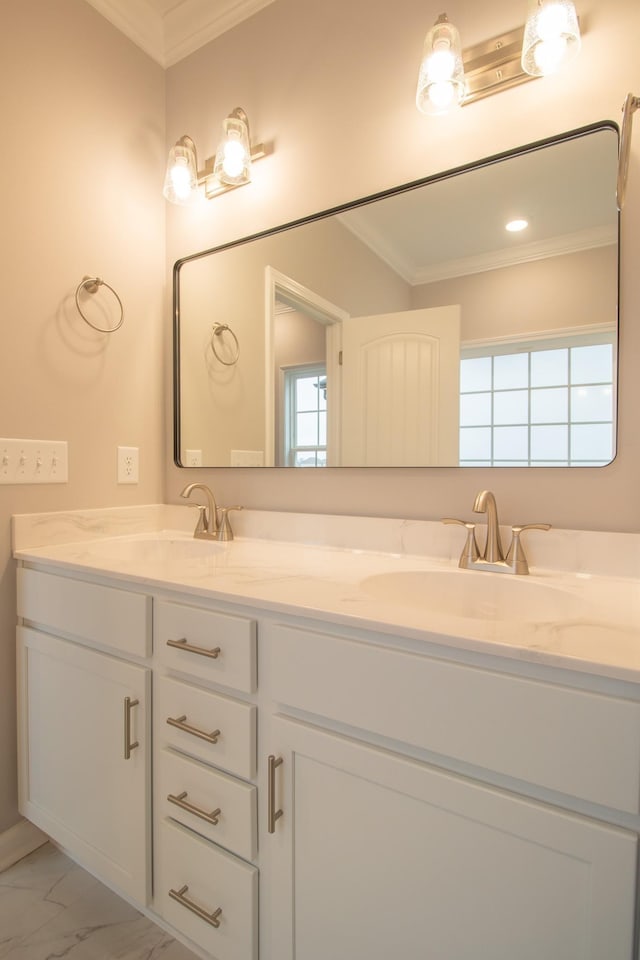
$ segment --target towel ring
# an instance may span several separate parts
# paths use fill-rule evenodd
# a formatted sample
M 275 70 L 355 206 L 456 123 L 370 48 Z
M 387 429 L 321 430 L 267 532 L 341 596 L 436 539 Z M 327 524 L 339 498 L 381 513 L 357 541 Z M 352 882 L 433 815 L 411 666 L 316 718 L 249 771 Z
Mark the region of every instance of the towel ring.
M 228 325 L 215 322 L 212 326 L 211 346 L 214 354 L 221 364 L 228 366 L 232 366 L 236 364 L 239 358 L 239 344 L 237 336 Z M 235 356 L 230 360 L 226 360 L 221 357 L 216 349 L 215 338 L 220 337 L 227 330 L 235 344 Z
M 115 290 L 107 283 L 98 277 L 85 276 L 77 287 L 75 293 L 75 300 L 76 306 L 80 315 L 85 322 L 96 331 L 104 333 L 111 333 L 116 331 L 122 326 L 124 318 L 124 312 L 122 302 Z M 95 294 L 101 286 L 106 287 L 114 296 L 120 308 L 120 318 L 118 322 L 115 326 L 106 328 L 98 326 L 87 317 L 80 306 L 79 295 L 83 289 L 90 294 Z

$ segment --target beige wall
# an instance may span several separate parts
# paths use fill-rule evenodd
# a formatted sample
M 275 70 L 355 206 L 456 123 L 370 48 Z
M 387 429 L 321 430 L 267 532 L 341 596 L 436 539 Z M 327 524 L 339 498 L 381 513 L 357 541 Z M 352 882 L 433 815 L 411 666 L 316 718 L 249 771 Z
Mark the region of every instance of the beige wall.
M 520 335 L 594 324 L 615 323 L 617 315 L 617 250 L 614 245 L 549 258 L 417 286 L 412 291 L 412 308 L 432 307 L 455 303 L 461 305 L 461 337 L 462 341 Z
M 0 436 L 69 441 L 69 484 L 52 486 L 0 486 L 0 832 L 17 821 L 15 758 L 15 571 L 10 555 L 10 516 L 14 513 L 155 501 L 162 498 L 162 465 L 165 432 L 162 375 L 162 326 L 164 271 L 164 204 L 158 197 L 164 166 L 164 72 L 81 0 L 24 0 L 3 4 L 0 37 L 0 87 L 2 91 L 2 211 L 0 233 Z M 125 305 L 125 326 L 111 337 L 95 333 L 79 319 L 72 302 L 75 288 L 85 274 L 98 274 L 115 287 Z M 140 484 L 128 486 L 116 485 L 116 445 L 140 447 Z
M 171 209 L 168 214 L 168 258 L 173 259 L 394 185 L 593 122 L 619 118 L 624 95 L 638 85 L 636 38 L 640 35 L 640 7 L 635 0 L 580 0 L 577 6 L 586 29 L 581 56 L 567 73 L 524 85 L 464 108 L 451 117 L 425 118 L 414 107 L 416 73 L 424 35 L 441 10 L 418 0 L 401 0 L 400 7 L 381 0 L 278 0 L 246 23 L 170 69 L 167 76 L 167 130 L 170 141 L 188 130 L 204 154 L 214 151 L 221 118 L 239 103 L 247 110 L 256 138 L 274 141 L 274 153 L 256 165 L 254 183 L 193 210 Z M 639 530 L 640 502 L 636 492 L 640 473 L 640 437 L 636 428 L 639 391 L 635 362 L 640 353 L 640 272 L 633 266 L 640 253 L 640 135 L 635 130 L 627 204 L 622 221 L 620 418 L 619 453 L 611 467 L 579 470 L 369 469 L 364 487 L 359 470 L 297 471 L 205 470 L 198 477 L 212 483 L 220 501 L 264 508 L 435 518 L 444 515 L 468 516 L 475 491 L 489 486 L 495 491 L 505 523 L 544 519 L 561 526 Z M 511 28 L 524 19 L 526 5 L 497 0 L 452 0 L 446 10 L 462 31 L 468 45 Z M 180 487 L 197 473 L 167 465 L 166 497 L 174 501 Z

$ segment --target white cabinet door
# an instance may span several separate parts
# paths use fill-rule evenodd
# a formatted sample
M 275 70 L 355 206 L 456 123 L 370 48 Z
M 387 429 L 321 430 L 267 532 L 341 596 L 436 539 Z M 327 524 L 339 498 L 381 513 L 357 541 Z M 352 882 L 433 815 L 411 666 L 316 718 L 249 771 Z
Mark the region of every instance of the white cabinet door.
M 462 778 L 400 756 L 286 718 L 275 717 L 271 737 L 273 753 L 284 760 L 275 773 L 275 808 L 282 810 L 273 834 L 262 839 L 268 864 L 261 888 L 269 894 L 268 942 L 261 955 L 267 960 L 426 960 L 515 960 L 631 960 L 633 945 L 636 860 L 636 835 Z
M 44 830 L 89 869 L 142 904 L 148 903 L 150 864 L 150 670 L 142 667 L 27 628 L 18 628 L 19 745 L 20 805 L 21 813 Z

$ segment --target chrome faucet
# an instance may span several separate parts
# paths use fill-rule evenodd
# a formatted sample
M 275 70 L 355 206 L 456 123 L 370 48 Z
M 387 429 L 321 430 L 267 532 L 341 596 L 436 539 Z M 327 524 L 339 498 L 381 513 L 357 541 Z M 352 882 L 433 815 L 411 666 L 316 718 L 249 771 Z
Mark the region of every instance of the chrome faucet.
M 215 539 L 221 541 L 229 541 L 235 539 L 229 520 L 229 512 L 233 510 L 243 510 L 241 506 L 218 508 L 213 493 L 209 487 L 204 484 L 196 482 L 186 485 L 179 495 L 188 500 L 193 490 L 200 489 L 205 495 L 208 505 L 193 503 L 189 505 L 197 507 L 199 513 L 193 537 L 200 539 Z
M 520 538 L 522 532 L 529 529 L 549 530 L 552 525 L 539 523 L 512 527 L 512 541 L 505 557 L 503 551 L 500 534 L 497 507 L 494 495 L 491 491 L 485 490 L 477 494 L 473 507 L 474 513 L 487 513 L 487 529 L 484 552 L 480 554 L 475 534 L 475 524 L 453 518 L 442 518 L 444 524 L 459 524 L 467 528 L 467 538 L 460 557 L 458 566 L 462 568 L 520 575 L 528 575 L 529 569 Z
M 473 507 L 474 513 L 487 513 L 487 527 L 485 547 L 483 558 L 486 563 L 497 563 L 504 562 L 504 556 L 502 548 L 497 509 L 495 498 L 491 491 L 484 490 L 477 494 Z
M 205 494 L 207 502 L 207 506 L 194 503 L 190 505 L 197 507 L 199 512 L 198 518 L 194 532 L 194 537 L 201 539 L 217 539 L 218 531 L 218 510 L 214 495 L 210 488 L 202 483 L 195 482 L 186 485 L 179 495 L 187 500 L 195 489 L 200 490 Z

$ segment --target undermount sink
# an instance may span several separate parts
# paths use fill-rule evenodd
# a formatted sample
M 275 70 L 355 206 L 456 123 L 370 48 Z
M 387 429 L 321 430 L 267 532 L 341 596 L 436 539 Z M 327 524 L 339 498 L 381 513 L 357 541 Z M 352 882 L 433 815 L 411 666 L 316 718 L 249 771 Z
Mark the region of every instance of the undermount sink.
M 434 613 L 472 619 L 529 622 L 550 622 L 580 617 L 584 604 L 584 600 L 559 587 L 540 583 L 527 577 L 456 570 L 444 571 L 409 571 L 378 574 L 364 579 L 360 585 L 364 591 L 381 600 L 410 606 Z
M 214 555 L 224 550 L 224 544 L 216 541 L 177 536 L 157 535 L 141 535 L 143 536 L 124 537 L 93 542 L 87 547 L 91 554 L 101 559 L 155 563 L 163 563 L 204 558 Z

